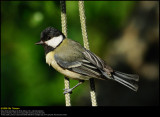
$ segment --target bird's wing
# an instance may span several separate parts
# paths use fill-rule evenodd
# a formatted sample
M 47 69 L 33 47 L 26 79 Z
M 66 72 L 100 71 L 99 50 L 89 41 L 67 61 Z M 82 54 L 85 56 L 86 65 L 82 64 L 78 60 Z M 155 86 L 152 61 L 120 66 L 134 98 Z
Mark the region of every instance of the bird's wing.
M 83 53 L 85 57 L 85 59 L 86 59 L 99 69 L 103 75 L 104 77 L 105 75 L 105 79 L 108 78 L 110 79 L 111 75 L 112 75 L 113 69 L 109 66 L 100 58 L 90 51 L 88 50 L 84 51 Z
M 54 57 L 58 65 L 59 64 L 62 68 L 67 69 L 68 69 L 77 73 L 88 76 L 96 78 L 104 79 L 103 78 L 102 74 L 98 67 L 96 66 L 92 63 L 86 59 L 85 59 L 84 55 L 82 54 L 83 56 L 79 57 L 77 54 L 77 58 L 74 54 L 74 58 L 73 56 L 71 61 L 69 58 L 69 57 L 60 56 L 57 54 L 55 54 Z
M 86 59 L 98 68 L 100 69 L 104 69 L 105 65 L 104 61 L 97 56 L 95 54 L 88 50 L 84 51 L 83 53 Z

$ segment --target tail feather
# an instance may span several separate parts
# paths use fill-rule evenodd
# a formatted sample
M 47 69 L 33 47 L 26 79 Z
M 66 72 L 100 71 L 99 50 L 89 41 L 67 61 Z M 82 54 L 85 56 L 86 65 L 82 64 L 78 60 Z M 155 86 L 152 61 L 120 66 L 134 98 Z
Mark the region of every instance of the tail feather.
M 114 80 L 120 83 L 133 90 L 133 91 L 137 91 L 138 89 L 138 84 L 137 86 L 136 81 L 139 81 L 139 76 L 134 74 L 128 74 L 117 71 L 114 71 L 112 75 L 113 76 L 113 80 Z
M 126 79 L 137 81 L 139 81 L 139 76 L 136 74 L 128 74 L 117 71 L 113 72 L 116 73 L 114 74 L 120 77 L 122 77 Z

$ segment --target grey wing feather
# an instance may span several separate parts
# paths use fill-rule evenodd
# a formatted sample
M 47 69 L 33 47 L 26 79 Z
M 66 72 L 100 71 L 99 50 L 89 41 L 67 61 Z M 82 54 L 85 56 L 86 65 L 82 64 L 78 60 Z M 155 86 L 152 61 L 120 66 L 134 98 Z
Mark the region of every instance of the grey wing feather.
M 93 53 L 92 53 L 88 50 L 87 50 L 84 52 L 82 53 L 86 56 L 84 57 L 93 64 L 100 69 L 103 69 L 105 65 L 103 60 L 102 60 L 97 56 Z
M 95 78 L 100 76 L 101 74 L 101 73 L 94 69 L 90 69 L 84 66 L 82 66 L 78 67 L 72 68 L 73 71 L 87 76 L 94 77 Z
M 55 54 L 54 59 L 55 57 L 56 62 L 62 67 L 66 69 L 68 68 L 77 67 L 81 66 L 81 62 L 75 61 L 70 62 L 62 59 L 62 58 Z
M 110 77 L 108 75 L 112 73 L 113 71 L 113 69 L 109 66 L 101 59 L 93 53 L 91 51 L 87 50 L 82 53 L 84 54 L 86 59 L 96 66 L 101 72 L 103 75 L 104 77 L 105 75 L 108 79 Z
M 77 59 L 70 61 L 63 58 L 62 57 L 55 54 L 54 57 L 57 63 L 58 64 L 63 68 L 68 69 L 80 74 L 96 78 L 101 78 L 101 71 L 99 69 L 98 70 L 96 66 L 86 59 L 85 58 Z

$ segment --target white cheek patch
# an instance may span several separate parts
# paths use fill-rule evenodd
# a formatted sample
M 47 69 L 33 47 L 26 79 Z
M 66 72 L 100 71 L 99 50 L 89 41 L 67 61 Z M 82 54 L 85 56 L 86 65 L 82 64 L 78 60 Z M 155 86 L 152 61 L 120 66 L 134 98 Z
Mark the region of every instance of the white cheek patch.
M 51 38 L 51 39 L 45 42 L 47 45 L 52 47 L 55 48 L 62 42 L 63 38 L 63 36 L 61 34 L 60 36 Z

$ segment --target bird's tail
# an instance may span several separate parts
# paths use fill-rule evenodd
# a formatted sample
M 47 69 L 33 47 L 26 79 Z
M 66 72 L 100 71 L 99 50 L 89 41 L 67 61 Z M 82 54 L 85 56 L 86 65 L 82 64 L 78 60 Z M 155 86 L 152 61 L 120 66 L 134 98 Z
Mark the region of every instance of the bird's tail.
M 139 81 L 139 76 L 135 74 L 128 74 L 117 71 L 114 71 L 112 75 L 113 80 L 114 80 L 120 83 L 133 90 L 133 91 L 137 91 L 138 89 L 138 84 L 137 86 L 136 82 Z

